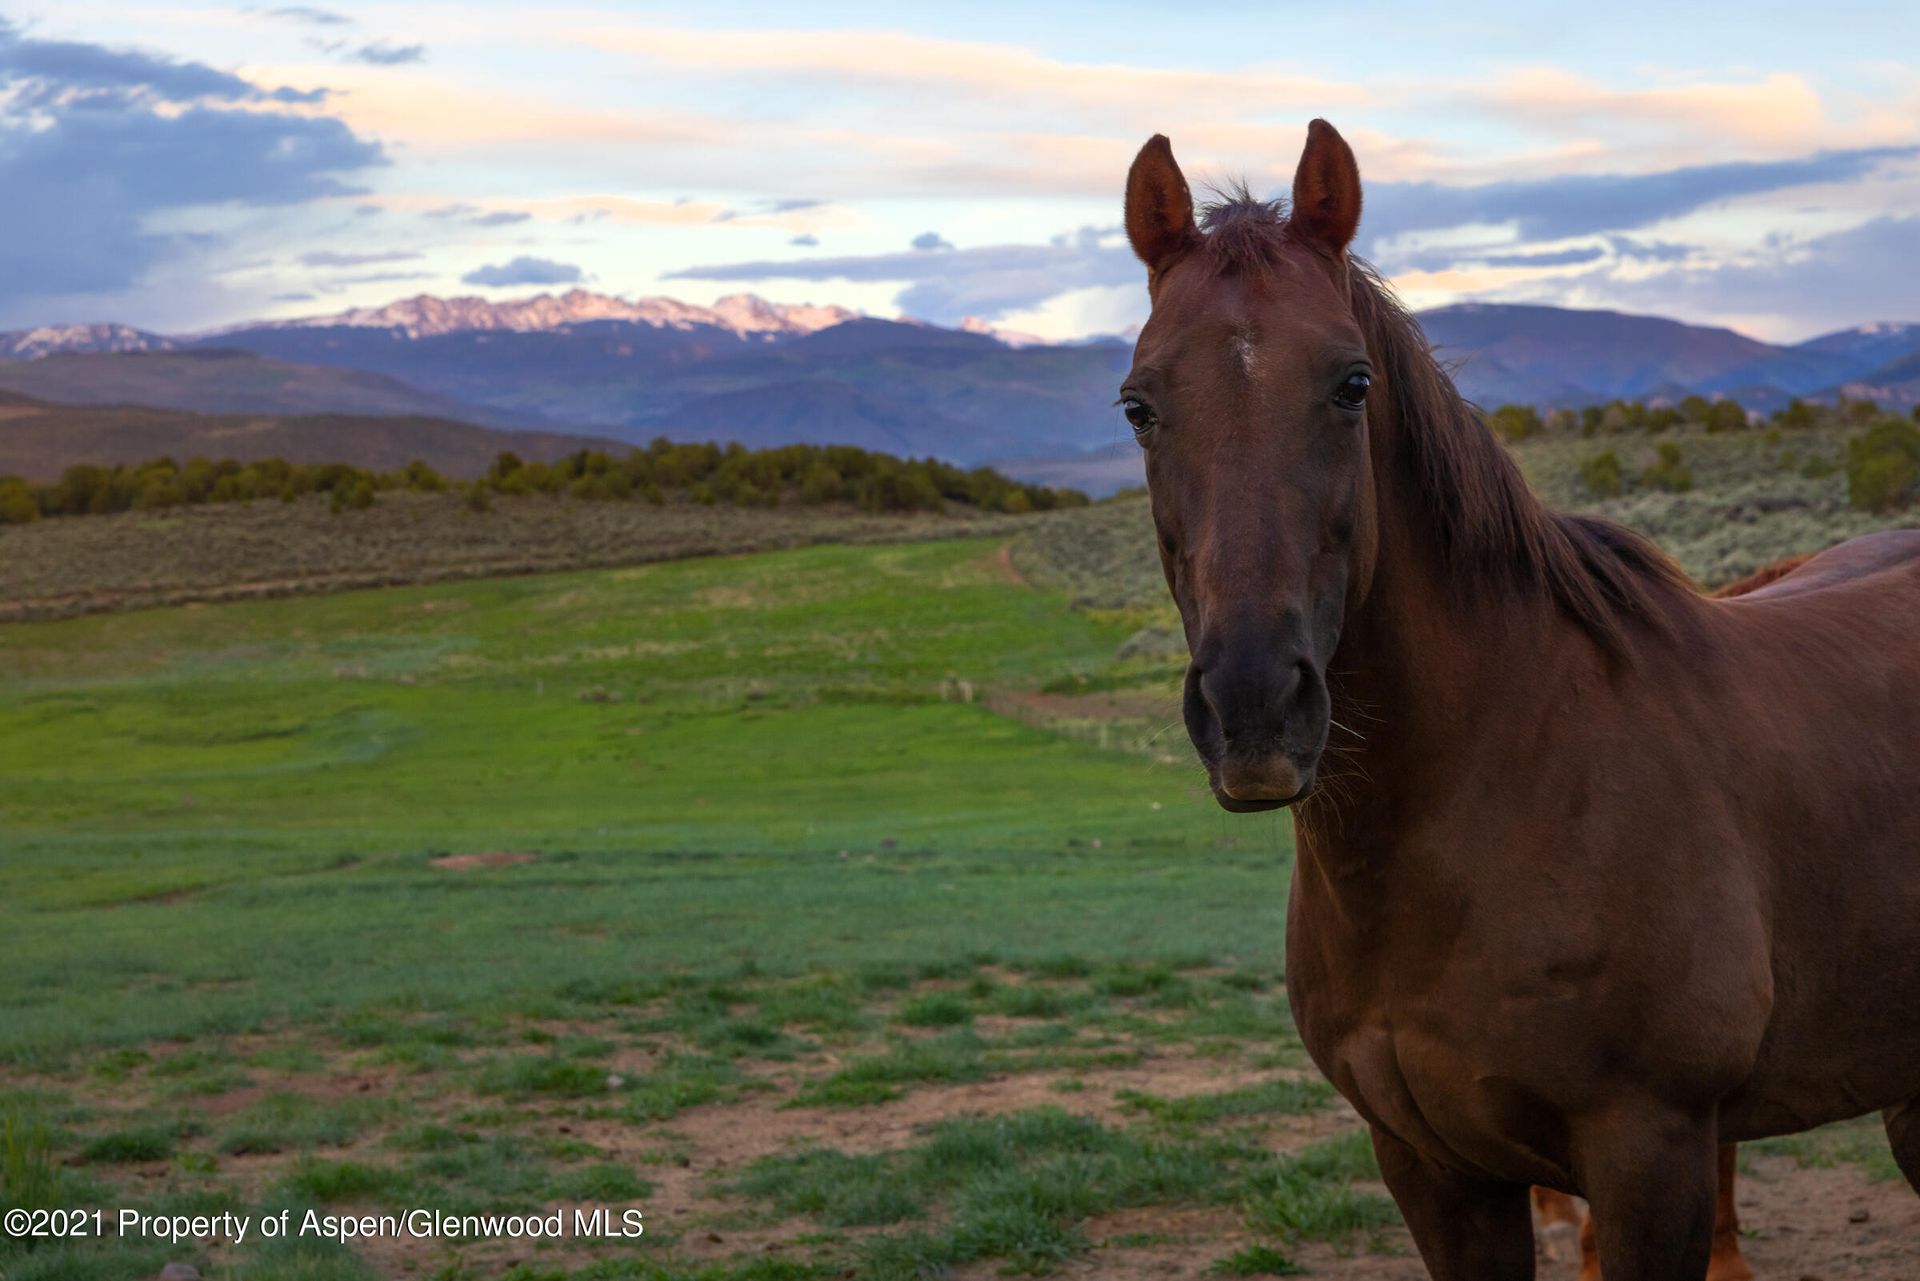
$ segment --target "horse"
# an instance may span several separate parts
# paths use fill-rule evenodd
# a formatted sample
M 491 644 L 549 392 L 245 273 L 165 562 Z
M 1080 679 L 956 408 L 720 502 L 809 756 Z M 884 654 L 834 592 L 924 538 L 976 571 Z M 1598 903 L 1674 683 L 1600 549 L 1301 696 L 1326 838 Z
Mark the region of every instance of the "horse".
M 1125 234 L 1147 271 L 1150 307 L 1119 402 L 1143 449 L 1158 554 L 1190 648 L 1181 712 L 1215 800 L 1232 812 L 1290 809 L 1297 844 L 1285 943 L 1291 1012 L 1312 1060 L 1367 1123 L 1380 1168 L 1430 1274 L 1441 1281 L 1517 1281 L 1534 1276 L 1531 1184 L 1587 1198 L 1605 1281 L 1700 1281 L 1712 1252 L 1719 1147 L 1880 1111 L 1898 1168 L 1920 1190 L 1920 746 L 1920 531 L 1857 537 L 1738 598 L 1711 600 L 1649 542 L 1611 522 L 1548 511 L 1433 356 L 1417 324 L 1351 247 L 1364 199 L 1355 155 L 1333 127 L 1313 121 L 1285 204 L 1230 191 L 1200 212 L 1164 135 L 1147 141 L 1126 177 Z

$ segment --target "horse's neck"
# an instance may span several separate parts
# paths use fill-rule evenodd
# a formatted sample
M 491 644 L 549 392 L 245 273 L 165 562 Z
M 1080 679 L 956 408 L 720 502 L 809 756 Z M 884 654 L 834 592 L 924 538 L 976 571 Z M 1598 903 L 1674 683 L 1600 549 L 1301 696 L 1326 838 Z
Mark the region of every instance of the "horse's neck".
M 1572 624 L 1541 594 L 1508 591 L 1495 584 L 1465 582 L 1443 561 L 1444 533 L 1424 526 L 1429 509 L 1411 491 L 1418 473 L 1388 449 L 1376 460 L 1375 492 L 1378 547 L 1370 590 L 1349 612 L 1327 674 L 1334 722 L 1321 768 L 1322 794 L 1298 815 L 1320 840 L 1350 845 L 1357 856 L 1443 798 L 1490 736 L 1514 734 L 1514 709 L 1559 671 L 1555 656 L 1590 652 Z

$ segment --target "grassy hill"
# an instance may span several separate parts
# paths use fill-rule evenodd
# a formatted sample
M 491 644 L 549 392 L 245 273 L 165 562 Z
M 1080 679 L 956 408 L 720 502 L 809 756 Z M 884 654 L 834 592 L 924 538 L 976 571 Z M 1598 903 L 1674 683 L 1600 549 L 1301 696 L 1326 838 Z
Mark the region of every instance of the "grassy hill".
M 462 494 L 387 492 L 365 510 L 334 511 L 322 495 L 287 504 L 276 500 L 40 521 L 29 525 L 0 525 L 0 622 L 54 618 L 189 602 L 230 601 L 633 564 L 833 542 L 864 543 L 934 539 L 1014 531 L 1054 516 L 993 516 L 975 512 L 892 514 L 862 512 L 847 504 L 771 509 L 700 505 L 682 497 L 659 506 L 641 502 L 577 502 L 541 496 L 499 498 L 477 512 Z
M 512 450 L 530 459 L 553 460 L 578 450 L 606 448 L 606 439 L 544 432 L 501 431 L 440 417 L 378 416 L 334 412 L 287 415 L 263 412 L 207 413 L 124 404 L 57 404 L 0 391 L 0 473 L 49 482 L 74 463 L 112 464 L 145 461 L 159 456 L 233 458 L 245 461 L 277 457 L 294 462 L 343 462 L 379 470 L 395 470 L 418 458 L 453 476 L 480 474 L 502 450 Z M 0 364 L 0 384 L 14 366 Z M 51 357 L 26 367 L 35 368 L 61 358 Z

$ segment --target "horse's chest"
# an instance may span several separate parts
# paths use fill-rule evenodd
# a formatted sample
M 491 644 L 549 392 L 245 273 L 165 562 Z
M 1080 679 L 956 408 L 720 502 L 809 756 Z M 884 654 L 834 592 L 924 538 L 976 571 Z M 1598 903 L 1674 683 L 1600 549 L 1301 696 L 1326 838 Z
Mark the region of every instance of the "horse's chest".
M 1326 1039 L 1316 1058 L 1339 1090 L 1371 1124 L 1387 1131 L 1439 1163 L 1520 1181 L 1560 1183 L 1566 1179 L 1565 1125 L 1557 1110 L 1521 1080 L 1488 1071 L 1477 1046 L 1459 1043 L 1430 1029 L 1398 1028 L 1384 1021 L 1363 1020 L 1351 1024 L 1342 1034 Z
M 1314 945 L 1314 931 L 1305 928 L 1290 940 L 1289 993 L 1303 1041 L 1318 1067 L 1367 1120 L 1440 1163 L 1517 1180 L 1556 1183 L 1565 1179 L 1565 1124 L 1560 1112 L 1515 1064 L 1524 1058 L 1503 1020 L 1489 1019 L 1469 992 L 1456 990 L 1444 972 L 1432 974 L 1432 989 L 1415 999 L 1406 999 L 1363 951 L 1342 951 L 1338 962 Z

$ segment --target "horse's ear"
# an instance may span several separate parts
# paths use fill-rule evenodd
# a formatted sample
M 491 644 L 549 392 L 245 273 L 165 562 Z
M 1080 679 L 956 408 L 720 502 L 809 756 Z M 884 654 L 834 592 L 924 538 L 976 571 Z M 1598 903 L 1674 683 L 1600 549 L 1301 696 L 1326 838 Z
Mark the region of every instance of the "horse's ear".
M 1330 255 L 1342 255 L 1354 237 L 1361 216 L 1362 194 L 1359 171 L 1351 149 L 1338 132 L 1324 119 L 1314 119 L 1309 123 L 1307 140 L 1294 180 L 1290 220 L 1298 236 Z
M 1155 135 L 1141 148 L 1130 169 L 1125 196 L 1125 226 L 1132 249 L 1154 275 L 1173 257 L 1198 236 L 1191 192 L 1173 156 L 1169 140 L 1163 135 Z

